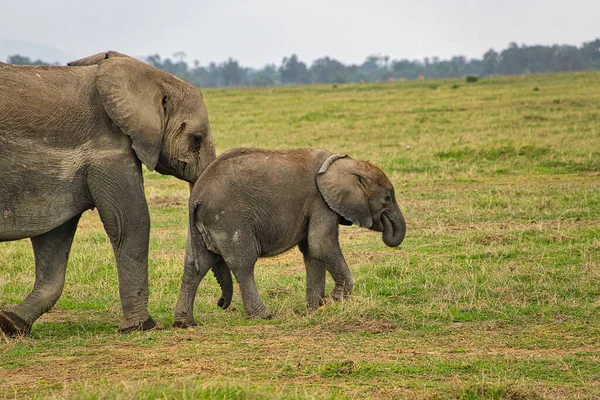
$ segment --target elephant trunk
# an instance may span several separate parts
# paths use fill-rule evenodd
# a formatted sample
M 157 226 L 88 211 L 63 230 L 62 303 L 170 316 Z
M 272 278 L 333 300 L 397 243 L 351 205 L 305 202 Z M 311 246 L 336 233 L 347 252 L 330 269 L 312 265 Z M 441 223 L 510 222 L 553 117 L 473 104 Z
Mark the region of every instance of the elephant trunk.
M 382 214 L 383 232 L 382 239 L 385 244 L 390 247 L 396 247 L 401 244 L 405 237 L 406 230 L 406 226 L 404 218 L 401 212 L 400 211 L 391 214 L 387 213 Z
M 211 135 L 210 134 L 206 136 L 205 140 L 199 150 L 194 156 L 194 159 L 189 162 L 184 164 L 183 170 L 180 175 L 174 174 L 176 176 L 187 181 L 193 185 L 199 178 L 204 171 L 216 158 L 216 153 Z
M 212 134 L 206 135 L 206 139 L 201 148 L 200 161 L 198 164 L 197 176 L 195 180 L 197 180 L 204 171 L 216 158 L 216 152 L 212 138 Z

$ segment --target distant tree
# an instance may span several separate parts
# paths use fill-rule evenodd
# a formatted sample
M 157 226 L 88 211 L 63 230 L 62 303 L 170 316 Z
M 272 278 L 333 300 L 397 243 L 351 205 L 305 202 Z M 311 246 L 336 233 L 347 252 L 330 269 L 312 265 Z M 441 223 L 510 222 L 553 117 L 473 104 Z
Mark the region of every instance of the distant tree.
M 379 81 L 386 80 L 390 75 L 389 56 L 370 55 L 366 59 L 359 67 L 358 65 L 358 71 L 360 80 L 369 81 Z
M 185 61 L 185 60 L 187 57 L 187 53 L 184 51 L 178 51 L 172 54 L 173 58 L 178 61 Z
M 465 65 L 464 74 L 465 75 L 479 75 L 477 76 L 483 75 L 483 61 L 478 59 L 472 59 Z
M 167 58 L 163 63 L 164 69 L 172 74 L 183 78 L 187 78 L 188 69 L 188 65 L 184 61 L 180 61 L 174 62 L 170 59 Z
M 145 60 L 146 62 L 156 68 L 162 68 L 162 62 L 161 58 L 159 54 L 155 54 L 153 55 L 147 56 Z
M 360 73 L 359 68 L 360 67 L 355 64 L 351 64 L 351 65 L 345 67 L 345 74 L 346 82 L 358 82 L 363 81 L 365 80 L 364 76 Z
M 389 64 L 390 59 L 389 55 L 385 55 L 381 57 L 381 59 L 383 62 L 383 68 L 387 70 L 389 67 L 388 62 Z
M 215 62 L 211 62 L 208 67 L 209 88 L 210 87 L 216 87 L 223 86 L 225 85 L 222 79 L 221 69 L 217 66 Z
M 315 61 L 310 68 L 310 72 L 312 76 L 312 81 L 318 83 L 340 83 L 345 82 L 345 68 L 343 64 L 338 61 L 328 57 L 324 57 Z
M 450 61 L 450 69 L 449 73 L 450 77 L 459 77 L 464 75 L 465 73 L 467 62 L 465 57 L 463 56 L 454 56 Z
M 587 68 L 600 68 L 600 39 L 595 39 L 594 41 L 588 42 L 583 44 L 581 50 L 581 56 Z
M 563 45 L 565 46 L 558 46 L 554 52 L 556 71 L 575 71 L 584 69 L 584 64 L 583 59 L 577 47 L 573 46 Z
M 217 85 L 211 82 L 210 74 L 207 68 L 201 66 L 199 61 L 196 60 L 194 63 L 194 68 L 190 72 L 190 76 L 189 81 L 195 85 L 202 88 L 205 87 L 213 87 Z
M 445 71 L 446 67 L 444 63 L 440 63 L 439 57 L 425 57 L 423 60 L 423 65 L 419 64 L 419 68 L 424 76 L 426 76 L 429 78 L 438 78 L 442 76 L 446 76 Z
M 230 57 L 228 60 L 220 65 L 221 72 L 225 86 L 240 86 L 244 72 L 240 67 L 238 62 Z
M 310 76 L 306 64 L 298 60 L 297 54 L 293 54 L 288 58 L 284 57 L 282 64 L 279 70 L 281 76 L 281 80 L 282 84 L 299 83 L 310 83 Z
M 366 73 L 370 73 L 378 71 L 380 68 L 380 57 L 375 55 L 369 55 L 360 67 L 361 71 Z
M 519 46 L 515 42 L 511 42 L 508 48 L 502 51 L 500 55 L 500 62 L 498 66 L 498 71 L 502 74 L 509 75 L 520 74 L 524 73 L 527 69 L 527 65 L 525 61 L 524 55 Z
M 424 69 L 422 65 L 416 62 L 413 62 L 406 59 L 402 59 L 392 63 L 392 71 L 394 72 L 394 76 L 398 78 L 409 79 L 416 79 L 420 74 L 424 72 Z
M 515 73 L 523 73 L 527 71 L 532 72 L 549 72 L 554 71 L 556 67 L 554 64 L 554 56 L 557 49 L 552 47 L 535 45 L 537 46 L 523 46 L 517 50 L 521 57 L 519 57 L 521 64 L 520 70 Z
M 498 53 L 492 49 L 489 49 L 483 56 L 483 66 L 482 75 L 492 75 L 496 73 L 500 59 Z
M 248 84 L 254 86 L 272 86 L 280 84 L 279 74 L 278 73 L 277 68 L 274 64 L 270 64 L 265 66 L 262 70 L 252 71 L 249 75 L 248 80 Z
M 35 61 L 33 61 L 28 57 L 17 54 L 15 55 L 8 56 L 7 61 L 9 64 L 22 65 L 52 65 L 39 59 Z

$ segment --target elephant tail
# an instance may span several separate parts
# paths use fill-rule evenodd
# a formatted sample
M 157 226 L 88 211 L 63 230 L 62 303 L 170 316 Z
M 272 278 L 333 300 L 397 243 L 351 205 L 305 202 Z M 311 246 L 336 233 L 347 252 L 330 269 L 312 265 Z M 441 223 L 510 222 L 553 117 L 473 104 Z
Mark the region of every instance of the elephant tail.
M 212 271 L 219 284 L 221 288 L 222 292 L 221 298 L 218 300 L 217 305 L 223 309 L 227 309 L 231 303 L 233 292 L 233 283 L 231 271 L 225 262 L 222 259 L 212 267 Z

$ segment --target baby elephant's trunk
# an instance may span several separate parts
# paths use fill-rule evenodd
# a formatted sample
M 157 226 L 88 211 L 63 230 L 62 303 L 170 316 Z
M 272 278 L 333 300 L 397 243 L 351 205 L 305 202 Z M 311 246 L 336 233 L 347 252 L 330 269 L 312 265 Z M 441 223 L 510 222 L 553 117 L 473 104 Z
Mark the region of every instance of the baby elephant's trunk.
M 405 238 L 406 230 L 406 226 L 404 218 L 401 212 L 399 210 L 398 212 L 388 213 L 384 213 L 381 218 L 384 227 L 383 232 L 382 239 L 385 244 L 390 247 L 395 247 L 400 245 Z

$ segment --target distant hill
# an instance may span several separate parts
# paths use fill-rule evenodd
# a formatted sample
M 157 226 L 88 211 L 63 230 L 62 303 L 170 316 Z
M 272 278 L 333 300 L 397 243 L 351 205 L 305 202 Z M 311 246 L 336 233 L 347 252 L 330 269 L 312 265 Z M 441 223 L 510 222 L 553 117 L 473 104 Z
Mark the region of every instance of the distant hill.
M 57 49 L 43 45 L 19 40 L 9 40 L 0 38 L 0 61 L 6 62 L 8 56 L 19 54 L 19 55 L 29 57 L 32 61 L 35 60 L 40 59 L 46 62 L 53 63 L 57 62 L 63 65 L 70 61 L 74 61 L 75 57 Z

